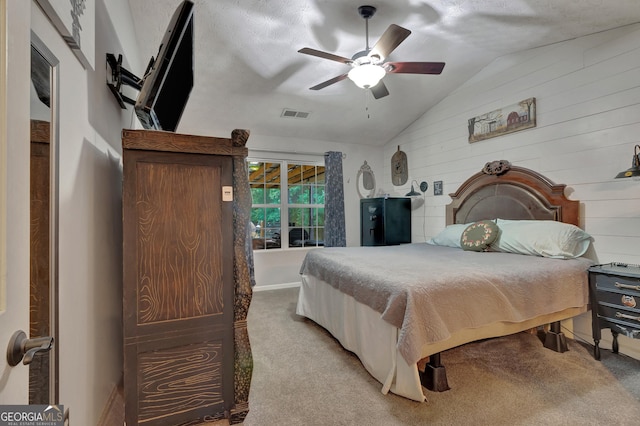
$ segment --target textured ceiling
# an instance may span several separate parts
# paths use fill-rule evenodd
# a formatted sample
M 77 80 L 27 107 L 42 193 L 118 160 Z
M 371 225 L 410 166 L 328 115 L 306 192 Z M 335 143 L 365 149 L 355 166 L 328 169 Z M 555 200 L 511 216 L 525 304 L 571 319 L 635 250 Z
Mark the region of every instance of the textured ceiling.
M 387 142 L 494 59 L 509 53 L 550 44 L 640 21 L 640 0 L 385 0 L 381 1 L 351 0 L 195 0 L 195 85 L 178 129 L 179 132 L 217 136 L 229 135 L 234 128 L 249 129 L 252 134 L 368 144 L 379 146 Z M 369 21 L 369 44 L 373 45 L 392 22 L 413 32 L 387 59 L 394 61 L 444 61 L 446 65 L 441 75 L 388 74 L 383 79 L 391 95 L 377 100 L 366 90 L 358 88 L 348 79 L 316 92 L 308 88 L 348 71 L 349 67 L 340 63 L 297 53 L 300 48 L 309 47 L 347 57 L 365 48 L 365 22 L 358 14 L 357 7 L 364 4 L 374 5 L 378 11 Z M 155 55 L 171 15 L 182 0 L 129 0 L 143 62 Z M 284 108 L 311 113 L 307 119 L 280 117 Z M 138 75 L 144 70 L 131 70 Z

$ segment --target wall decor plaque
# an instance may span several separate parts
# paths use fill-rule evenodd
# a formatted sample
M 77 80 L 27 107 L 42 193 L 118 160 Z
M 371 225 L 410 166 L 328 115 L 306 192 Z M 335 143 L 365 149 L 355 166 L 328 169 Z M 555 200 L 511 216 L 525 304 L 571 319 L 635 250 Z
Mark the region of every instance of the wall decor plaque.
M 469 144 L 475 142 L 530 128 L 536 127 L 536 102 L 534 97 L 520 101 L 515 104 L 468 119 Z
M 394 153 L 391 159 L 391 176 L 393 185 L 396 186 L 404 185 L 408 179 L 408 167 L 407 154 L 401 151 L 399 145 L 396 153 Z
M 81 63 L 85 69 L 95 70 L 95 0 L 37 0 L 37 2 Z

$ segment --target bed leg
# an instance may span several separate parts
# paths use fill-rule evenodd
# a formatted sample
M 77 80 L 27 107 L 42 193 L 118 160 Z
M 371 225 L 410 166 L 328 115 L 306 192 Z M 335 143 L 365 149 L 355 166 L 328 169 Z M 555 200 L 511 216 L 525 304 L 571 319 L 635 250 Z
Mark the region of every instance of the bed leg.
M 568 351 L 568 349 L 565 336 L 561 329 L 560 321 L 557 321 L 553 323 L 552 322 L 550 331 L 546 332 L 544 347 L 561 353 Z
M 429 356 L 429 361 L 425 366 L 425 371 L 423 372 L 419 371 L 420 379 L 423 386 L 432 391 L 441 392 L 451 389 L 448 385 L 445 368 L 441 363 L 441 359 L 440 352 Z

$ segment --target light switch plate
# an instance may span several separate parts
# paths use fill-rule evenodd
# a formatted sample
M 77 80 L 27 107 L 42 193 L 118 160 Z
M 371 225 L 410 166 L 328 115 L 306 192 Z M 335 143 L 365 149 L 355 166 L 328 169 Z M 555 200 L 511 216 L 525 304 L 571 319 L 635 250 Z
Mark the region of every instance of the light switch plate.
M 229 202 L 229 201 L 233 201 L 233 187 L 231 186 L 223 186 L 222 189 L 222 201 Z

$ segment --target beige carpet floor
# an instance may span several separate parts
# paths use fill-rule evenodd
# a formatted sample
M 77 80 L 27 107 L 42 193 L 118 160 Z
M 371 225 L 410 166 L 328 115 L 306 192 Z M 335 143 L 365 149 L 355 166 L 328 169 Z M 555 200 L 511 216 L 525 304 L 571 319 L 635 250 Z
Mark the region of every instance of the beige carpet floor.
M 441 393 L 427 392 L 428 402 L 418 403 L 392 394 L 384 395 L 380 392 L 381 385 L 367 373 L 356 356 L 344 350 L 336 340 L 313 322 L 294 314 L 298 289 L 255 292 L 249 313 L 248 324 L 254 359 L 254 370 L 249 401 L 250 409 L 244 425 L 580 425 L 640 425 L 640 400 L 621 385 L 621 380 L 640 382 L 640 368 L 622 368 L 617 378 L 600 362 L 594 360 L 588 347 L 569 340 L 569 352 L 561 354 L 545 349 L 535 335 L 525 333 L 473 343 L 445 352 L 441 360 L 446 367 L 451 390 Z

